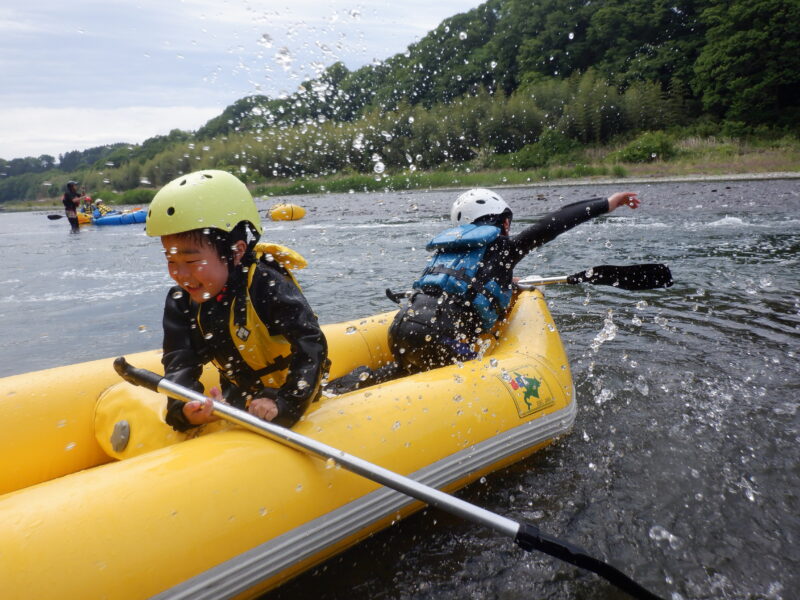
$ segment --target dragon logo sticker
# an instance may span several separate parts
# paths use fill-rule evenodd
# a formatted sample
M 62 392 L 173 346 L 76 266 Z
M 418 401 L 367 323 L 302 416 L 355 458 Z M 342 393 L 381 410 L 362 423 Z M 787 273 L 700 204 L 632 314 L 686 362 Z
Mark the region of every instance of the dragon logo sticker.
M 547 385 L 539 378 L 524 374 L 521 369 L 510 371 L 499 377 L 514 400 L 519 416 L 523 418 L 552 406 L 555 403 Z

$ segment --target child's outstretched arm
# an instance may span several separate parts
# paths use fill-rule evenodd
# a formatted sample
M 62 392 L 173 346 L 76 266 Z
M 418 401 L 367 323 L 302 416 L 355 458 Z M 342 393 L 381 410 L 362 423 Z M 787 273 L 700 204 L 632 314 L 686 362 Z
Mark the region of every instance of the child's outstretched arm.
M 612 212 L 617 208 L 621 206 L 628 206 L 632 209 L 637 209 L 642 201 L 638 198 L 638 193 L 627 191 L 625 192 L 618 192 L 611 195 L 608 199 L 608 203 L 609 207 L 608 212 Z

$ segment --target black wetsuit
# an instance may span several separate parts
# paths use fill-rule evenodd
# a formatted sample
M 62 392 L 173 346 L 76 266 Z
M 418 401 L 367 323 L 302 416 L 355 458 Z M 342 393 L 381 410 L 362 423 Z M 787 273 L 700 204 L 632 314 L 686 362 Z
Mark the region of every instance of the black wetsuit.
M 79 224 L 77 214 L 77 206 L 74 202 L 74 198 L 78 198 L 82 195 L 76 191 L 72 190 L 68 187 L 62 198 L 62 202 L 65 208 L 66 216 L 70 224 L 72 233 L 76 233 L 79 232 Z
M 470 294 L 462 296 L 432 295 L 417 290 L 412 296 L 408 304 L 399 311 L 389 330 L 389 344 L 396 362 L 374 370 L 361 367 L 329 384 L 328 390 L 334 393 L 342 393 L 391 379 L 398 376 L 422 371 L 473 358 L 476 354 L 474 344 L 482 331 L 480 318 L 467 303 Z M 499 237 L 486 248 L 482 265 L 476 274 L 474 285 L 479 290 L 489 280 L 495 280 L 503 290 L 511 290 L 514 267 L 532 250 L 552 240 L 560 234 L 588 220 L 608 212 L 609 205 L 607 198 L 593 198 L 564 206 L 548 214 L 516 235 Z
M 278 416 L 272 421 L 289 428 L 301 417 L 312 400 L 317 398 L 327 358 L 327 343 L 317 319 L 297 285 L 281 268 L 263 259 L 249 268 L 256 269 L 248 291 L 247 276 L 237 267 L 221 294 L 200 304 L 195 303 L 176 285 L 167 296 L 163 321 L 164 335 L 162 360 L 167 379 L 198 391 L 204 387 L 198 381 L 204 364 L 213 360 L 226 366 L 226 371 L 219 370 L 223 396 L 231 405 L 244 409 L 249 397 L 268 397 L 274 399 L 278 407 Z M 247 295 L 261 322 L 272 336 L 283 336 L 292 350 L 276 367 L 276 371 L 288 368 L 285 382 L 278 389 L 265 386 L 257 373 L 247 364 L 237 348 L 241 343 L 231 337 L 231 306 L 246 307 Z M 169 397 L 166 421 L 176 429 L 183 432 L 193 426 L 183 416 L 182 402 Z

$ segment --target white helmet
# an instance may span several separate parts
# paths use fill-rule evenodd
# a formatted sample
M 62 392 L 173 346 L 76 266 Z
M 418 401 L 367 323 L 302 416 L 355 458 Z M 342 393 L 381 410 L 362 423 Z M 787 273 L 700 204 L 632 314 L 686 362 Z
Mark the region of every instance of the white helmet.
M 451 221 L 454 226 L 470 224 L 483 217 L 490 216 L 499 216 L 505 213 L 511 218 L 512 211 L 505 201 L 496 193 L 490 190 L 482 188 L 475 188 L 463 193 L 454 201 L 451 211 Z

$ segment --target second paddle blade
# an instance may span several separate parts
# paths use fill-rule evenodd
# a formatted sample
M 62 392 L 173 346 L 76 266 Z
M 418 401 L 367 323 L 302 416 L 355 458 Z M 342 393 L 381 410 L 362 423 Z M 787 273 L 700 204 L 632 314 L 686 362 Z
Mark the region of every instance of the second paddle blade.
M 672 275 L 668 267 L 663 264 L 641 264 L 625 266 L 603 265 L 574 274 L 567 278 L 567 282 L 571 284 L 587 283 L 597 285 L 608 285 L 627 290 L 642 290 L 666 287 L 670 287 L 673 283 Z

